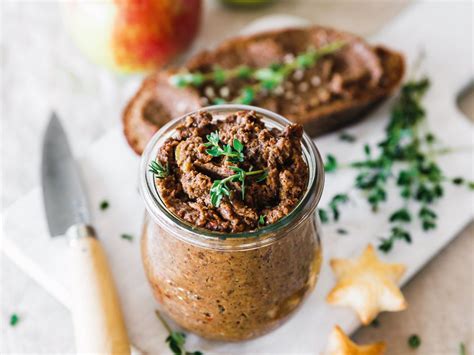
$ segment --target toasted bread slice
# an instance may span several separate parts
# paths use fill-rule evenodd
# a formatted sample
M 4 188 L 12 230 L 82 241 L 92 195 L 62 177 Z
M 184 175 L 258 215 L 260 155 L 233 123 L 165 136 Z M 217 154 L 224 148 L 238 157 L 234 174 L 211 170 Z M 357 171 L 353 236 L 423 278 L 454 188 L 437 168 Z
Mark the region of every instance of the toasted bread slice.
M 318 48 L 334 41 L 344 41 L 346 46 L 336 52 L 320 59 L 315 66 L 305 70 L 295 70 L 280 87 L 273 91 L 259 93 L 252 104 L 272 110 L 295 122 L 303 124 L 307 132 L 313 136 L 320 135 L 356 121 L 390 94 L 400 83 L 404 74 L 404 60 L 401 54 L 383 47 L 372 47 L 359 37 L 329 28 L 316 26 L 308 28 L 288 29 L 261 33 L 249 36 L 235 38 L 224 42 L 214 50 L 201 52 L 189 60 L 184 68 L 161 71 L 146 78 L 140 89 L 125 109 L 123 120 L 125 134 L 130 145 L 140 155 L 150 137 L 165 123 L 171 119 L 210 104 L 217 98 L 223 98 L 227 101 L 232 101 L 248 83 L 241 79 L 234 79 L 219 86 L 211 81 L 199 87 L 176 88 L 169 83 L 169 77 L 179 71 L 208 72 L 217 66 L 228 69 L 243 65 L 259 68 L 287 61 L 311 47 Z

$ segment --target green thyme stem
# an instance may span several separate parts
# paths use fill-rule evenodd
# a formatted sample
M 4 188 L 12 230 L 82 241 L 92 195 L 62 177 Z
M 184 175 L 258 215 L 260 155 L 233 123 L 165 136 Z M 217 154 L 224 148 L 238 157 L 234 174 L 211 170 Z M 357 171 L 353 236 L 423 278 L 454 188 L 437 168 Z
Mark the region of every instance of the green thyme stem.
M 275 63 L 268 67 L 258 68 L 251 68 L 247 66 L 240 66 L 230 69 L 215 68 L 213 71 L 205 73 L 199 72 L 186 72 L 176 74 L 170 77 L 169 81 L 171 85 L 182 88 L 189 86 L 200 87 L 209 82 L 213 82 L 217 85 L 223 85 L 224 83 L 237 78 L 253 81 L 246 86 L 242 88 L 238 96 L 231 102 L 245 104 L 249 104 L 253 102 L 257 93 L 266 90 L 273 90 L 279 85 L 294 71 L 298 69 L 306 69 L 315 65 L 320 58 L 333 53 L 345 46 L 346 43 L 342 41 L 335 41 L 317 49 L 311 48 L 305 52 L 301 53 L 288 62 L 282 63 Z M 212 103 L 217 104 L 227 103 L 224 98 L 215 98 Z
M 155 310 L 155 313 L 157 317 L 168 332 L 168 333 L 172 333 L 173 331 L 169 325 L 166 321 L 162 316 L 158 310 Z
M 243 172 L 244 176 L 244 177 L 256 175 L 261 174 L 265 172 L 266 171 L 262 169 L 262 170 L 251 171 L 247 172 Z M 221 180 L 221 183 L 224 184 L 238 177 L 240 175 L 238 174 L 233 174 Z

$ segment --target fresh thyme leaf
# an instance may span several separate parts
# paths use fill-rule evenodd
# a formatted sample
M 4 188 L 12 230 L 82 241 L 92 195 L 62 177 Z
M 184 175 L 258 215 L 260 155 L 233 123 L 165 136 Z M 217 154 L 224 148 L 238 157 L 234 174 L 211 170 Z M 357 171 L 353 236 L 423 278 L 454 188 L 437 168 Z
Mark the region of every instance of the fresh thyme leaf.
M 421 101 L 430 84 L 427 78 L 408 82 L 403 86 L 399 97 L 392 107 L 389 121 L 385 131 L 385 137 L 376 145 L 365 144 L 364 148 L 365 158 L 348 164 L 341 164 L 334 159 L 326 158 L 325 171 L 333 171 L 347 166 L 357 171 L 354 187 L 362 192 L 374 212 L 378 210 L 380 205 L 387 200 L 388 182 L 395 181 L 398 192 L 404 201 L 404 207 L 391 213 L 389 219 L 391 225 L 389 235 L 380 241 L 379 249 L 385 252 L 390 251 L 398 240 L 402 240 L 409 243 L 412 239 L 409 233 L 402 225 L 412 222 L 416 217 L 425 231 L 436 228 L 437 216 L 431 207 L 436 202 L 444 196 L 444 184 L 449 183 L 474 189 L 474 182 L 468 182 L 463 177 L 447 178 L 435 160 L 436 154 L 433 150 L 433 143 L 439 142 L 433 133 L 426 131 L 426 125 L 422 124 L 426 117 L 426 111 Z M 331 206 L 332 200 L 328 207 L 333 213 L 335 221 L 340 216 L 340 204 L 336 204 L 336 209 Z M 412 216 L 409 211 L 409 205 L 414 202 L 419 204 L 420 208 L 417 214 Z M 327 210 L 319 209 L 322 214 L 329 220 Z
M 236 166 L 232 166 L 228 167 L 236 173 L 229 176 L 224 179 L 220 180 L 215 180 L 212 185 L 210 190 L 210 194 L 211 204 L 215 207 L 219 207 L 223 197 L 226 196 L 230 197 L 230 190 L 226 183 L 231 182 L 240 182 L 241 188 L 242 200 L 246 199 L 245 198 L 245 180 L 247 176 L 261 175 L 257 181 L 261 181 L 262 178 L 266 178 L 267 174 L 266 170 L 246 171 Z
M 218 105 L 225 104 L 227 103 L 225 99 L 219 98 L 214 98 L 212 101 L 214 105 Z
M 265 217 L 264 215 L 260 215 L 258 221 L 258 225 L 260 226 L 264 226 L 265 224 Z
M 356 141 L 356 137 L 346 132 L 342 132 L 339 136 L 339 139 L 347 142 L 352 143 Z
M 241 141 L 235 138 L 234 137 L 233 144 L 233 148 L 238 152 L 242 152 L 244 148 L 244 147 Z
M 340 213 L 339 212 L 339 206 L 342 204 L 346 203 L 349 199 L 347 194 L 336 194 L 332 199 L 329 204 L 329 206 L 333 214 L 333 217 L 336 222 L 339 218 Z
M 336 170 L 338 166 L 337 160 L 332 154 L 328 154 L 326 157 L 326 163 L 324 164 L 324 168 L 325 172 L 332 172 Z
M 149 171 L 153 173 L 156 178 L 160 178 L 161 179 L 167 177 L 169 174 L 169 168 L 168 164 L 165 166 L 163 166 L 160 162 L 154 161 L 152 161 L 149 166 Z
M 13 313 L 12 315 L 11 313 L 9 324 L 13 327 L 17 325 L 20 320 L 19 316 L 15 313 Z
M 370 157 L 371 153 L 371 149 L 370 145 L 366 144 L 364 146 L 364 151 L 367 156 Z
M 436 223 L 435 222 L 437 218 L 437 215 L 433 210 L 423 205 L 418 214 L 419 218 L 422 223 L 422 229 L 426 231 L 430 229 L 434 229 L 436 227 Z
M 102 200 L 104 201 L 101 201 L 99 206 L 101 210 L 105 210 L 108 209 L 109 205 L 109 202 L 106 200 Z
M 378 247 L 379 249 L 380 250 L 386 253 L 390 251 L 397 240 L 404 240 L 408 243 L 411 243 L 411 236 L 407 230 L 399 226 L 396 226 L 391 228 L 391 233 L 389 237 L 384 239 L 383 237 Z
M 408 339 L 408 345 L 413 349 L 418 348 L 421 344 L 421 340 L 419 336 L 415 334 L 412 334 Z
M 249 86 L 244 88 L 241 95 L 236 101 L 236 102 L 241 104 L 248 105 L 252 103 L 254 99 L 255 95 L 255 89 Z
M 249 81 L 252 83 L 244 87 L 233 101 L 234 103 L 251 104 L 259 93 L 273 90 L 281 84 L 293 71 L 309 68 L 315 65 L 320 58 L 334 53 L 345 46 L 345 42 L 339 41 L 335 41 L 317 49 L 311 48 L 304 52 L 299 54 L 291 61 L 283 63 L 275 63 L 267 67 L 259 68 L 251 68 L 247 66 L 240 66 L 229 69 L 223 69 L 219 67 L 215 67 L 212 71 L 206 73 L 196 72 L 185 72 L 176 74 L 170 77 L 169 81 L 171 85 L 181 88 L 189 86 L 199 87 L 211 83 L 220 86 L 233 79 L 239 79 Z M 211 101 L 215 104 L 222 104 L 228 102 L 222 98 L 215 98 Z
M 206 137 L 208 141 L 203 145 L 209 148 L 205 152 L 213 157 L 226 156 L 230 162 L 236 163 L 244 161 L 244 156 L 243 152 L 244 146 L 239 140 L 234 138 L 233 143 L 233 148 L 230 144 L 226 144 L 223 148 L 220 145 L 220 141 L 219 132 L 215 131 L 207 135 Z
M 325 209 L 319 208 L 318 211 L 319 217 L 321 221 L 321 223 L 328 223 L 329 221 L 329 217 L 327 211 Z
M 225 83 L 226 79 L 226 71 L 220 68 L 216 68 L 214 71 L 214 80 L 217 86 L 218 85 L 222 85 Z
M 166 321 L 161 315 L 158 310 L 155 310 L 155 314 L 166 329 L 170 335 L 165 339 L 174 355 L 203 355 L 203 353 L 199 351 L 191 352 L 186 351 L 185 348 L 186 334 L 182 332 L 177 331 L 173 331 L 169 325 Z
M 405 207 L 394 212 L 389 218 L 390 222 L 403 222 L 407 223 L 411 221 L 411 216 L 409 212 Z
M 129 241 L 133 241 L 134 237 L 132 235 L 128 234 L 121 234 L 121 238 Z
M 431 133 L 427 133 L 425 137 L 425 139 L 427 143 L 431 144 L 436 140 L 435 136 Z

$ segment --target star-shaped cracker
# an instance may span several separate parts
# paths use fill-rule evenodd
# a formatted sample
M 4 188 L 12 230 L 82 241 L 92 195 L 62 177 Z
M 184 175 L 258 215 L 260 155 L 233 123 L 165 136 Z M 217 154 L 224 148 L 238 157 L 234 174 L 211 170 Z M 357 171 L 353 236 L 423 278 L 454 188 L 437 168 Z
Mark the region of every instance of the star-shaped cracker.
M 397 284 L 406 269 L 404 265 L 400 264 L 390 264 L 380 261 L 375 252 L 373 246 L 369 244 L 363 253 L 357 260 L 347 259 L 331 259 L 330 264 L 337 278 L 337 284 L 327 296 L 328 303 L 336 305 L 349 306 L 355 310 L 363 324 L 367 325 L 382 311 L 399 311 L 406 308 L 407 304 Z
M 329 337 L 329 341 L 326 350 L 325 355 L 383 355 L 385 351 L 386 347 L 384 342 L 380 342 L 368 345 L 358 345 L 353 342 L 347 337 L 339 326 L 335 326 L 332 331 Z

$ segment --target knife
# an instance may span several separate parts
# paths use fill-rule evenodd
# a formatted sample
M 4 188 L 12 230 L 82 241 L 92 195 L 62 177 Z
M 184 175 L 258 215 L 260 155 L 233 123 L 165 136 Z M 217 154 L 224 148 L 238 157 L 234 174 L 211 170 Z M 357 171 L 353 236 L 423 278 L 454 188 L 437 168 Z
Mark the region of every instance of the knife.
M 63 236 L 69 239 L 71 273 L 73 288 L 70 293 L 73 299 L 72 310 L 77 352 L 108 354 L 130 354 L 130 348 L 119 300 L 111 273 L 107 263 L 106 256 L 92 226 L 85 189 L 80 176 L 78 167 L 72 155 L 66 135 L 56 114 L 52 113 L 44 138 L 43 145 L 42 167 L 41 171 L 44 203 L 48 225 L 51 236 Z

